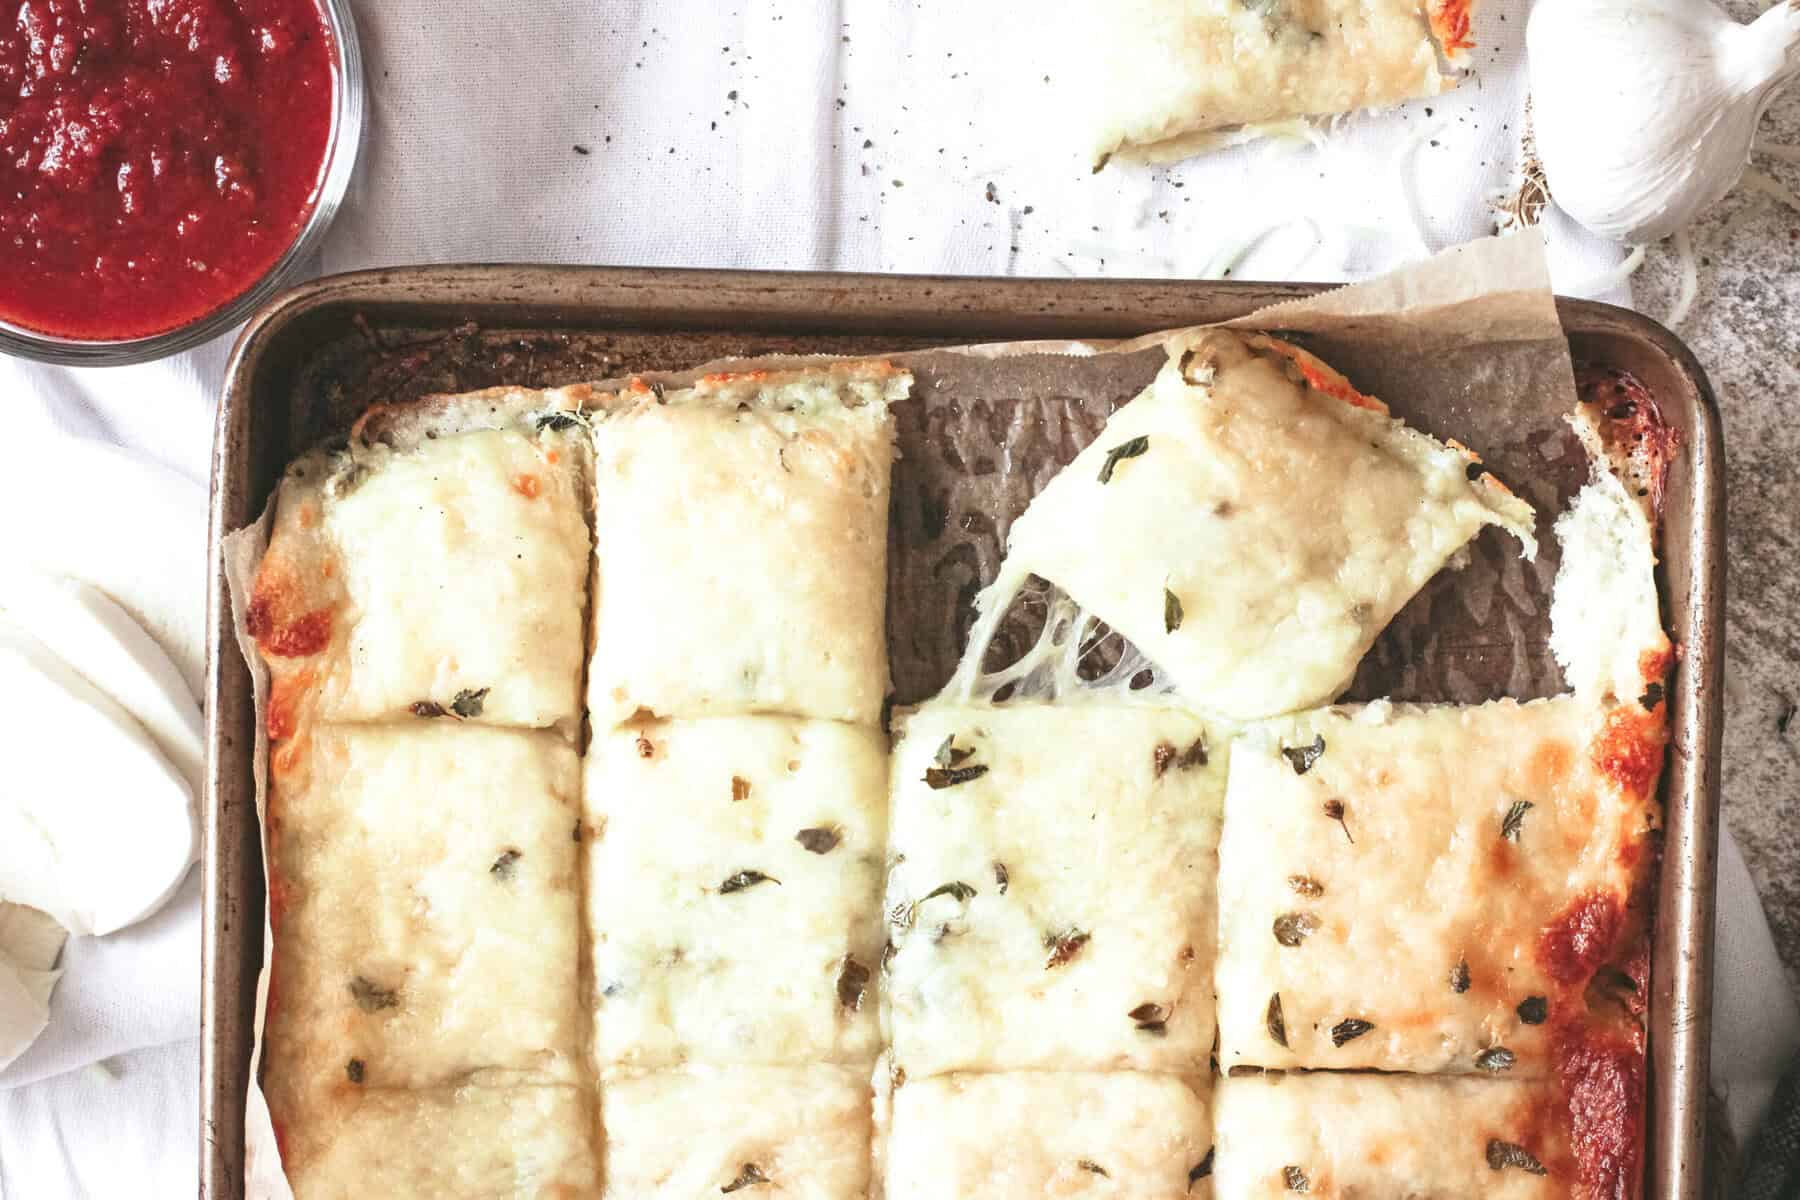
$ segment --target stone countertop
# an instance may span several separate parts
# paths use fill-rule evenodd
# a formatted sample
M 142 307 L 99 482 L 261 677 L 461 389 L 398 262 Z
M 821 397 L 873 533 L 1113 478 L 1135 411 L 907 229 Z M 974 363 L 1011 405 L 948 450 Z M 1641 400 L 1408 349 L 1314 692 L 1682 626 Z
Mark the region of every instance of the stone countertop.
M 1729 583 L 1723 785 L 1724 818 L 1742 846 L 1791 979 L 1800 979 L 1800 713 L 1800 453 L 1800 213 L 1741 185 L 1696 224 L 1691 233 L 1700 265 L 1698 299 L 1677 331 L 1706 369 L 1722 408 L 1727 462 Z M 1671 311 L 1679 289 L 1680 267 L 1668 242 L 1652 247 L 1634 282 L 1636 306 L 1659 320 Z M 1762 136 L 1773 142 L 1800 146 L 1800 86 L 1779 97 L 1762 126 Z M 1752 166 L 1800 193 L 1800 166 L 1758 155 Z

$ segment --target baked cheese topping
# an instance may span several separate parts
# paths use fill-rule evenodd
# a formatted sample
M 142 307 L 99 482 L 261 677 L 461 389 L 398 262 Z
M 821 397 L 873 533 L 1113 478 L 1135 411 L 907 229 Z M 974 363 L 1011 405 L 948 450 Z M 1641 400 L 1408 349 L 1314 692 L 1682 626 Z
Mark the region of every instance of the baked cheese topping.
M 879 1042 L 875 977 L 883 940 L 879 908 L 885 845 L 885 740 L 878 729 L 771 716 L 660 722 L 623 728 L 595 738 L 587 765 L 588 918 L 594 979 L 595 1046 L 602 1064 L 873 1062 Z
M 1213 1045 L 1214 858 L 1225 769 L 1225 740 L 1195 716 L 1162 707 L 1022 706 L 991 708 L 926 707 L 896 720 L 887 910 L 891 940 L 884 990 L 894 1059 L 914 1079 L 946 1070 L 1046 1067 L 1204 1071 Z
M 1210 1197 L 1213 1135 L 1208 1107 L 1209 1078 L 1152 1074 L 1032 1071 L 994 1074 L 960 1074 L 908 1080 L 895 1087 L 879 1138 L 886 1167 L 886 1193 L 894 1200 L 1016 1200 L 1023 1197 Z
M 1165 162 L 1207 148 L 1206 134 L 1300 117 L 1340 114 L 1438 94 L 1453 83 L 1439 69 L 1438 46 L 1452 53 L 1468 45 L 1467 4 L 1438 3 L 1429 22 L 1421 0 L 1117 0 L 1104 6 L 1073 6 L 1073 29 L 1059 36 L 1065 53 L 1079 53 L 1082 62 L 1069 65 L 1086 83 L 1082 91 L 1089 101 L 1077 118 L 1091 163 L 1100 164 L 1120 152 Z
M 1250 732 L 1233 746 L 1219 864 L 1220 951 L 1218 969 L 1220 1065 L 1451 1072 L 1514 1078 L 1548 1075 L 1562 1031 L 1587 1019 L 1586 989 L 1598 969 L 1628 953 L 1640 917 L 1637 892 L 1650 864 L 1655 774 L 1636 771 L 1640 746 L 1623 753 L 1618 717 L 1583 699 L 1565 697 L 1523 704 L 1505 700 L 1473 708 L 1372 705 L 1278 719 Z
M 553 734 L 422 723 L 379 727 L 316 727 L 301 743 L 305 753 L 288 775 L 276 777 L 268 808 L 271 861 L 271 922 L 276 936 L 266 1033 L 269 1100 L 278 1122 L 299 1094 L 321 1082 L 354 1088 L 423 1087 L 454 1083 L 473 1070 L 504 1067 L 542 1081 L 579 1079 L 578 955 L 577 764 L 573 750 Z
M 352 442 L 352 451 L 310 454 L 294 465 L 283 482 L 268 551 L 260 567 L 246 621 L 271 669 L 270 732 L 275 741 L 290 737 L 306 712 L 324 722 L 407 718 L 573 728 L 578 714 L 589 540 L 580 463 L 585 453 L 577 432 L 507 428 L 448 434 L 398 448 Z
M 1534 1200 L 1589 1195 L 1580 1188 L 1555 1087 L 1545 1082 L 1452 1079 L 1413 1076 L 1317 1073 L 1301 1075 L 1251 1075 L 1221 1080 L 1216 1093 L 1217 1141 L 1214 1180 L 1216 1195 L 1247 1200 L 1291 1200 L 1295 1194 L 1332 1197 L 1417 1196 L 1477 1196 L 1494 1200 Z
M 592 1102 L 584 1088 L 477 1083 L 412 1091 L 398 1091 L 346 1083 L 276 1126 L 284 1163 L 295 1200 L 364 1200 L 369 1197 L 516 1197 L 534 1200 L 580 1200 L 597 1194 L 597 1173 L 589 1135 L 594 1123 Z
M 1057 475 L 1011 528 L 1007 578 L 1033 573 L 1058 585 L 1167 672 L 1183 700 L 1239 720 L 1267 716 L 1330 700 L 1348 684 L 1363 653 L 1409 598 L 1489 522 L 1531 538 L 1532 511 L 1476 466 L 1471 456 L 1406 427 L 1312 356 L 1269 338 L 1209 330 L 1175 337 L 1168 346 L 1169 360 L 1151 387 L 1113 414 L 1100 436 Z
M 796 373 L 716 377 L 683 391 L 623 393 L 596 413 L 596 626 L 589 701 L 596 728 L 609 728 L 640 713 L 660 717 L 701 717 L 763 712 L 874 723 L 887 690 L 885 615 L 888 490 L 894 438 L 887 404 L 906 395 L 911 376 L 880 363 Z
M 867 1069 L 816 1065 L 792 1068 L 698 1066 L 664 1072 L 608 1074 L 600 1085 L 607 1200 L 681 1200 L 737 1194 L 759 1200 L 860 1200 L 870 1192 L 871 1092 Z

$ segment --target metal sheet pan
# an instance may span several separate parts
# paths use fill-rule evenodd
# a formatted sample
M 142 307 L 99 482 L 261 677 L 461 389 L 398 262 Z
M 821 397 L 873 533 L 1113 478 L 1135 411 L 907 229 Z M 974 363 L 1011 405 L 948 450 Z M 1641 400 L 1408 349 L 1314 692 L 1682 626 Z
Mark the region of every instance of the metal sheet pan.
M 289 458 L 347 424 L 372 399 L 506 383 L 547 385 L 765 353 L 871 353 L 949 344 L 1047 338 L 1115 338 L 1224 319 L 1318 291 L 1318 285 L 997 279 L 516 266 L 449 266 L 360 272 L 310 282 L 279 297 L 249 322 L 233 353 L 218 414 L 213 458 L 206 716 L 209 753 L 203 823 L 203 972 L 200 1195 L 225 1200 L 243 1195 L 243 1127 L 265 902 L 252 776 L 254 714 L 249 674 L 236 651 L 219 551 L 221 538 L 257 518 Z M 1660 572 L 1667 623 L 1683 654 L 1671 691 L 1672 745 L 1664 780 L 1665 840 L 1657 881 L 1650 1022 L 1650 1141 L 1645 1195 L 1655 1200 L 1696 1200 L 1703 1195 L 1724 638 L 1724 464 L 1719 411 L 1699 364 L 1674 336 L 1647 318 L 1607 305 L 1560 299 L 1557 305 L 1576 360 L 1627 371 L 1643 384 L 1682 439 L 1667 482 Z M 370 331 L 405 331 L 408 348 L 375 364 L 353 350 Z

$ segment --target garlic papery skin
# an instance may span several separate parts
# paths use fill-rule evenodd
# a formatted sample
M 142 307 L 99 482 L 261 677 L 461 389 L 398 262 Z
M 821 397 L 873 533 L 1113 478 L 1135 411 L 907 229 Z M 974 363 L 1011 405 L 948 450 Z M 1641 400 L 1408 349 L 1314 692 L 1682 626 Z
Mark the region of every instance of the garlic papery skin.
M 1574 220 L 1600 236 L 1633 245 L 1654 241 L 1680 230 L 1734 187 L 1748 163 L 1758 122 L 1779 88 L 1800 73 L 1800 0 L 1784 0 L 1747 26 L 1734 21 L 1710 0 L 1539 0 L 1526 32 L 1536 145 L 1553 200 Z

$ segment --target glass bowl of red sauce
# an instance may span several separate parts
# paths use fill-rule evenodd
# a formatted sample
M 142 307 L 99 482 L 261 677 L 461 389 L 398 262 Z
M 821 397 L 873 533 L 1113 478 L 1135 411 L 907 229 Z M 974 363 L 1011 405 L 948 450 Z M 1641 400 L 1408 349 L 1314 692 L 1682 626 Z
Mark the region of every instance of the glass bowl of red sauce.
M 0 352 L 68 365 L 119 365 L 163 357 L 206 342 L 238 324 L 305 267 L 346 194 L 364 127 L 364 79 L 349 0 L 23 0 L 0 21 Z

